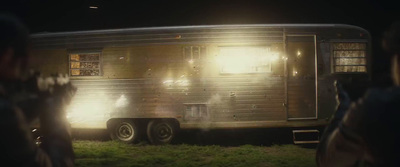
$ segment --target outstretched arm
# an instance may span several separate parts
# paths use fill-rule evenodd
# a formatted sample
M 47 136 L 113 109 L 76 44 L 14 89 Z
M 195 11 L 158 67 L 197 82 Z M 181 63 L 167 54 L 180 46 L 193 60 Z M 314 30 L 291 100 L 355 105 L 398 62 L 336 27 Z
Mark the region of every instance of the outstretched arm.
M 351 166 L 357 163 L 360 158 L 360 154 L 362 154 L 363 146 L 363 142 L 362 138 L 344 123 L 344 120 L 351 121 L 347 118 L 349 114 L 352 115 L 357 111 L 361 109 L 362 104 L 361 102 L 352 104 L 350 99 L 346 91 L 342 87 L 340 83 L 335 83 L 337 95 L 337 99 L 338 105 L 335 113 L 330 123 L 324 132 L 320 141 L 319 145 L 317 149 L 316 157 L 318 166 Z
M 40 124 L 43 137 L 41 145 L 41 149 L 48 155 L 52 162 L 52 166 L 68 167 L 73 166 L 74 156 L 71 139 L 70 138 L 70 127 L 68 122 L 66 119 L 65 107 L 68 105 L 76 90 L 71 84 L 66 77 L 58 76 L 54 81 L 54 85 L 50 87 L 51 89 L 51 95 L 46 98 L 44 102 L 44 109 L 41 113 L 40 118 Z

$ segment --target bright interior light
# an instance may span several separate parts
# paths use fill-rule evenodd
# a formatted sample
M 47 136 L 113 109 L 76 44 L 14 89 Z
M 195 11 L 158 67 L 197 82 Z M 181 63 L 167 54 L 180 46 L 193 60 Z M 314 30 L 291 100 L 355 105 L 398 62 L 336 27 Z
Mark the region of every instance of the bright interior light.
M 274 53 L 270 54 L 269 58 L 270 56 L 270 61 L 273 62 L 277 61 L 279 58 L 280 57 L 278 53 Z
M 279 59 L 279 54 L 270 52 L 268 47 L 221 47 L 219 55 L 216 60 L 222 68 L 222 72 L 231 73 L 235 73 L 258 72 L 265 72 L 271 69 L 270 68 L 271 62 L 275 61 Z
M 292 76 L 297 76 L 298 72 L 296 69 L 297 68 L 293 68 L 292 72 Z

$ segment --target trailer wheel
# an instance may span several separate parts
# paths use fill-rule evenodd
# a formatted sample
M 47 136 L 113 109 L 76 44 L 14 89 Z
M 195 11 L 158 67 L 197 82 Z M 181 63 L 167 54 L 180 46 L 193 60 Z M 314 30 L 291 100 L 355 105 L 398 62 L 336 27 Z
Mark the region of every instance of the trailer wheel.
M 131 120 L 119 120 L 115 122 L 113 126 L 111 126 L 110 130 L 111 137 L 113 140 L 117 140 L 126 143 L 133 143 L 137 141 L 138 137 L 138 128 L 135 123 Z
M 153 120 L 148 123 L 147 131 L 147 135 L 150 142 L 155 145 L 162 145 L 171 143 L 176 134 L 178 129 L 175 124 L 171 121 L 167 120 Z

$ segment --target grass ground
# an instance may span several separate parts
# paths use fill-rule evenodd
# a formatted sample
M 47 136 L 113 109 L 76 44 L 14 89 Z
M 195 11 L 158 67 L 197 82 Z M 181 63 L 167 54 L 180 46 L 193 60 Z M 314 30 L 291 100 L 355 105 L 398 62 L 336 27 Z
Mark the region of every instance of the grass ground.
M 264 146 L 245 145 L 237 146 L 230 146 L 226 147 L 217 145 L 208 145 L 202 146 L 196 145 L 180 144 L 160 146 L 146 145 L 148 144 L 140 145 L 141 144 L 134 145 L 111 141 L 79 140 L 75 140 L 73 144 L 76 156 L 76 166 L 79 167 L 203 167 L 269 167 L 311 167 L 315 166 L 315 149 L 310 148 L 306 148 L 291 144 Z

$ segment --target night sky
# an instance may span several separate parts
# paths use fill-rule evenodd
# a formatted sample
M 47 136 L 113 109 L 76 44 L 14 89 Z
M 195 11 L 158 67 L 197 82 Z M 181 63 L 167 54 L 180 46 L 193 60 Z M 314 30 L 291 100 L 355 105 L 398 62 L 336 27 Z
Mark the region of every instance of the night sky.
M 244 24 L 269 24 L 292 23 L 326 23 L 349 24 L 362 27 L 370 31 L 373 41 L 373 86 L 388 86 L 389 60 L 387 54 L 383 52 L 380 46 L 380 41 L 382 33 L 393 21 L 400 20 L 400 9 L 396 8 L 396 3 L 388 0 L 339 0 L 333 1 L 311 0 L 244 0 L 240 1 L 230 0 L 200 0 L 172 1 L 168 0 L 160 1 L 110 0 L 81 0 L 77 1 L 39 0 L 14 0 L 9 2 L 2 0 L 0 4 L 0 11 L 18 15 L 33 33 L 44 32 L 55 32 L 123 28 L 190 25 Z M 97 9 L 92 9 L 88 7 L 96 5 Z

